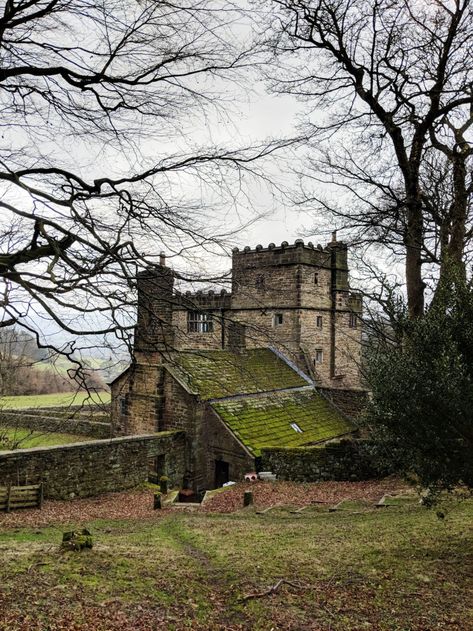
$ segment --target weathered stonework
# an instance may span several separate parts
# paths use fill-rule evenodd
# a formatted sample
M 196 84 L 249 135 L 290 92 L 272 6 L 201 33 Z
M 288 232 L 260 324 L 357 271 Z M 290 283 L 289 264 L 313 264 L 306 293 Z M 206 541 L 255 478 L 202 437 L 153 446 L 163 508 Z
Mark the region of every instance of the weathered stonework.
M 100 422 L 76 418 L 66 419 L 47 415 L 47 410 L 43 409 L 41 414 L 37 411 L 4 411 L 0 412 L 0 425 L 24 428 L 49 433 L 67 433 L 79 435 L 88 436 L 99 439 L 112 438 L 112 426 L 110 422 Z
M 15 484 L 15 485 L 44 483 L 44 497 L 51 499 L 70 499 L 74 497 L 86 497 L 135 487 L 148 479 L 150 460 L 160 456 L 164 457 L 163 473 L 169 477 L 171 485 L 178 488 L 182 486 L 185 470 L 185 440 L 182 432 L 164 432 L 159 434 L 128 437 L 71 444 L 63 446 L 0 452 L 0 485 Z
M 193 392 L 171 368 L 188 351 L 229 351 L 241 355 L 245 350 L 271 348 L 282 354 L 319 387 L 334 391 L 362 391 L 359 368 L 361 352 L 361 298 L 348 287 L 347 245 L 334 240 L 325 247 L 306 244 L 298 239 L 292 246 L 285 242 L 278 246 L 235 249 L 232 258 L 232 291 L 184 293 L 173 291 L 173 271 L 162 263 L 141 273 L 138 278 L 138 312 L 135 342 L 134 364 L 112 383 L 112 422 L 115 435 L 170 430 L 184 430 L 186 435 L 185 482 L 198 490 L 214 486 L 219 462 L 225 462 L 225 475 L 236 480 L 255 466 L 254 457 L 206 403 L 200 392 Z M 288 384 L 279 384 L 276 389 L 287 388 Z
M 320 447 L 284 448 L 270 447 L 262 449 L 261 470 L 271 470 L 280 480 L 290 480 L 300 482 L 315 482 L 327 480 L 350 480 L 355 481 L 383 477 L 393 472 L 381 467 L 370 454 L 369 443 L 358 441 L 343 440 L 339 442 L 328 443 Z

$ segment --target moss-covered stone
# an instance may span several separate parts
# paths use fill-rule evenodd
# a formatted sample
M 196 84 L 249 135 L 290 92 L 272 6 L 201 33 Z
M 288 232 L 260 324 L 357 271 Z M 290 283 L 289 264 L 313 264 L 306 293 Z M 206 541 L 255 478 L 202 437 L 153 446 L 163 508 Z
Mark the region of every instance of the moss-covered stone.
M 264 395 L 214 402 L 212 407 L 232 431 L 255 456 L 259 456 L 264 446 L 295 447 L 328 440 L 350 433 L 355 429 L 340 413 L 311 387 L 301 390 L 268 393 Z
M 181 352 L 176 359 L 176 364 L 169 368 L 193 391 L 198 394 L 202 400 L 222 398 L 242 394 L 248 394 L 271 391 L 280 389 L 306 386 L 307 382 L 294 370 L 269 349 L 252 349 L 238 354 L 225 351 L 209 351 Z

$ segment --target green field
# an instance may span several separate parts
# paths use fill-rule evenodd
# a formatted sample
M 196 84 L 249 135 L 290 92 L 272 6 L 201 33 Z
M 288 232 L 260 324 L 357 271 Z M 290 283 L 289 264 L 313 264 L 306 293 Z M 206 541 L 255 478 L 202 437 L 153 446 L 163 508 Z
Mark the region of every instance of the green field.
M 11 449 L 13 441 L 15 448 L 25 449 L 36 447 L 40 447 L 55 446 L 78 442 L 91 441 L 90 437 L 79 435 L 64 433 L 58 433 L 34 431 L 20 427 L 10 428 L 2 425 L 0 428 L 0 450 L 6 450 Z
M 0 409 L 46 408 L 47 407 L 62 407 L 75 406 L 84 404 L 103 403 L 109 403 L 111 399 L 110 393 L 104 391 L 99 393 L 76 392 L 39 395 L 12 396 L 0 397 Z
M 471 595 L 473 560 L 472 532 L 473 508 L 472 500 L 452 505 L 442 520 L 435 513 L 417 505 L 374 510 L 363 513 L 326 513 L 259 515 L 253 513 L 217 514 L 170 512 L 156 513 L 154 520 L 97 521 L 87 524 L 94 537 L 94 550 L 80 553 L 59 551 L 62 533 L 70 527 L 2 530 L 0 517 L 0 602 L 2 631 L 75 629 L 73 631 L 164 630 L 347 631 L 425 631 L 434 630 L 465 631 L 473 628 L 473 616 Z M 272 594 L 268 589 L 285 579 Z

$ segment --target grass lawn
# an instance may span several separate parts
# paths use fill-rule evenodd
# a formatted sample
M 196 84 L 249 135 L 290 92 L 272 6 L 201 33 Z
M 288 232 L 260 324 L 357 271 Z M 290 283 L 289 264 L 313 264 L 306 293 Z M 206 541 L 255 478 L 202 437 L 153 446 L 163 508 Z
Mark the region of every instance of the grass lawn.
M 464 630 L 473 628 L 471 589 L 473 582 L 473 553 L 472 540 L 473 500 L 447 506 L 445 520 L 419 505 L 399 506 L 361 512 L 311 512 L 299 514 L 283 513 L 258 515 L 253 512 L 222 514 L 163 511 L 146 520 L 101 520 L 86 524 L 94 536 L 94 550 L 80 553 L 60 552 L 59 545 L 64 527 L 0 529 L 0 630 L 41 630 L 108 631 L 131 628 L 138 631 L 191 629 L 196 630 L 325 631 L 393 631 Z M 287 580 L 272 594 L 266 592 L 281 579 Z
M 19 427 L 11 428 L 0 426 L 0 450 L 6 450 L 10 449 L 9 442 L 13 441 L 18 445 L 16 448 L 26 449 L 26 448 L 54 446 L 93 440 L 89 437 L 79 435 L 64 433 L 58 433 L 35 431 Z
M 0 408 L 5 409 L 39 408 L 48 407 L 65 407 L 73 405 L 77 405 L 97 403 L 109 403 L 111 399 L 110 393 L 104 391 L 96 394 L 84 392 L 59 393 L 40 395 L 10 396 L 0 397 Z

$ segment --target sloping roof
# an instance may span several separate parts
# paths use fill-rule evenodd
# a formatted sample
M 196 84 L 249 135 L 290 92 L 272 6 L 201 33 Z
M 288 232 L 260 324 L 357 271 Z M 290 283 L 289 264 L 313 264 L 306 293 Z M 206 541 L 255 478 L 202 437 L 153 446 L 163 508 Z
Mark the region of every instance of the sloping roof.
M 354 427 L 327 401 L 314 388 L 308 387 L 303 389 L 278 392 L 211 402 L 212 407 L 232 432 L 255 456 L 259 455 L 262 447 L 273 446 L 296 447 L 332 439 L 353 431 Z M 299 433 L 290 423 L 294 423 L 303 431 Z
M 168 370 L 203 400 L 216 399 L 238 395 L 272 391 L 307 386 L 307 381 L 274 353 L 269 349 L 250 349 L 238 354 L 222 350 L 212 351 L 179 352 L 173 363 L 167 366 Z

